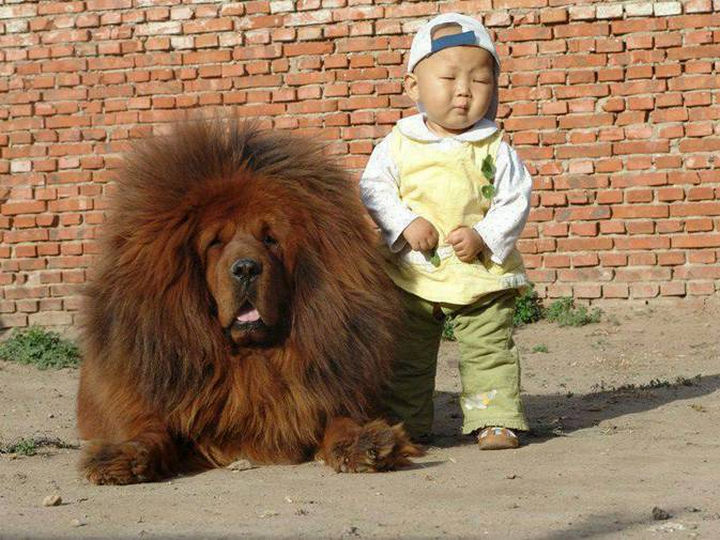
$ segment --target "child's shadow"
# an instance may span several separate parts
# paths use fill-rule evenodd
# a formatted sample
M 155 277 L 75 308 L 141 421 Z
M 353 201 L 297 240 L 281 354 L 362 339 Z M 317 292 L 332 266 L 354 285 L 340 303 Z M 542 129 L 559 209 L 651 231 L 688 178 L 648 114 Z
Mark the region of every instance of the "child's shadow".
M 711 394 L 720 388 L 720 374 L 697 376 L 691 379 L 680 379 L 674 383 L 656 380 L 644 385 L 629 385 L 608 389 L 602 388 L 595 392 L 580 395 L 569 392 L 561 394 L 535 395 L 522 395 L 531 430 L 525 436 L 537 444 L 578 430 L 595 426 L 602 421 L 638 412 L 648 411 L 674 401 L 695 398 Z M 437 392 L 435 396 L 435 414 L 433 446 L 446 447 L 474 443 L 474 438 L 460 435 L 462 424 L 462 414 L 459 403 L 459 394 L 455 392 Z

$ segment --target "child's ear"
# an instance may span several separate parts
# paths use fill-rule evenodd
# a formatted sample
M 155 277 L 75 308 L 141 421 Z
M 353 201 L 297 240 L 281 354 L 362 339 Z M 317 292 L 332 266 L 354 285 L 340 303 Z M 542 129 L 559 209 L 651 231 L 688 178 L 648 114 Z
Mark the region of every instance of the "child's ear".
M 419 99 L 418 85 L 416 76 L 412 73 L 407 73 L 404 78 L 404 88 L 406 93 L 410 98 L 412 100 L 417 103 Z

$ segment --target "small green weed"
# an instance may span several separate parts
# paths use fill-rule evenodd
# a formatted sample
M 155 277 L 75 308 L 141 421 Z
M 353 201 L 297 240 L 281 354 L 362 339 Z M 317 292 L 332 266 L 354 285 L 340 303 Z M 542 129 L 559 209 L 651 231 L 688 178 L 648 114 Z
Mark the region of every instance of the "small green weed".
M 15 330 L 9 338 L 0 344 L 0 359 L 25 364 L 31 364 L 40 369 L 71 367 L 77 366 L 80 360 L 80 353 L 78 347 L 71 341 L 63 338 L 56 332 L 51 331 L 35 326 L 24 329 Z
M 557 323 L 560 326 L 572 326 L 577 327 L 592 323 L 596 323 L 600 321 L 602 312 L 598 307 L 589 312 L 585 306 L 575 306 L 574 301 L 572 297 L 564 297 L 551 303 L 544 313 L 545 317 L 548 321 Z
M 27 438 L 21 438 L 13 443 L 5 445 L 0 445 L 0 454 L 7 454 L 11 453 L 29 456 L 34 456 L 40 447 L 69 448 L 78 448 L 78 445 L 67 443 L 57 438 L 46 437 L 42 436 Z
M 450 319 L 446 318 L 443 324 L 442 339 L 448 341 L 456 341 L 456 337 L 454 335 L 453 325 Z
M 3 453 L 14 453 L 27 456 L 32 456 L 36 454 L 37 448 L 35 441 L 31 439 L 27 439 L 23 438 L 15 443 L 8 446 L 2 449 Z
M 548 353 L 548 347 L 544 344 L 538 344 L 533 347 L 532 350 L 533 353 Z
M 528 287 L 517 298 L 515 310 L 513 316 L 513 322 L 516 327 L 524 324 L 528 324 L 539 321 L 543 316 L 542 302 L 537 293 L 533 287 Z

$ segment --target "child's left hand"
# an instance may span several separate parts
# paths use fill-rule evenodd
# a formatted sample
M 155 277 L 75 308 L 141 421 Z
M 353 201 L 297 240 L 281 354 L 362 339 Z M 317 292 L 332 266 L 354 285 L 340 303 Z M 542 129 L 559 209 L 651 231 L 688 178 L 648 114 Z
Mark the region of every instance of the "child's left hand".
M 484 242 L 482 238 L 474 229 L 464 226 L 459 226 L 451 231 L 446 237 L 445 242 L 453 246 L 456 256 L 463 262 L 472 262 L 484 247 Z

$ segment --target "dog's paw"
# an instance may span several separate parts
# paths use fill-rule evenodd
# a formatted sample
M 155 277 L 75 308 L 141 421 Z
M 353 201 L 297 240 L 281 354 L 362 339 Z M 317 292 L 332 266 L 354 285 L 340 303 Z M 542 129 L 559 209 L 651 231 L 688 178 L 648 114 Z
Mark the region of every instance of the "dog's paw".
M 329 464 L 338 472 L 378 472 L 394 470 L 411 464 L 410 457 L 416 457 L 425 454 L 422 450 L 411 442 L 401 424 L 391 426 L 382 420 L 375 420 L 357 429 L 352 437 L 336 441 L 332 448 Z
M 85 449 L 80 467 L 87 479 L 93 484 L 108 484 L 123 485 L 151 481 L 156 479 L 156 475 L 151 466 L 150 451 L 141 443 L 132 441 L 116 444 L 99 441 L 91 441 Z

